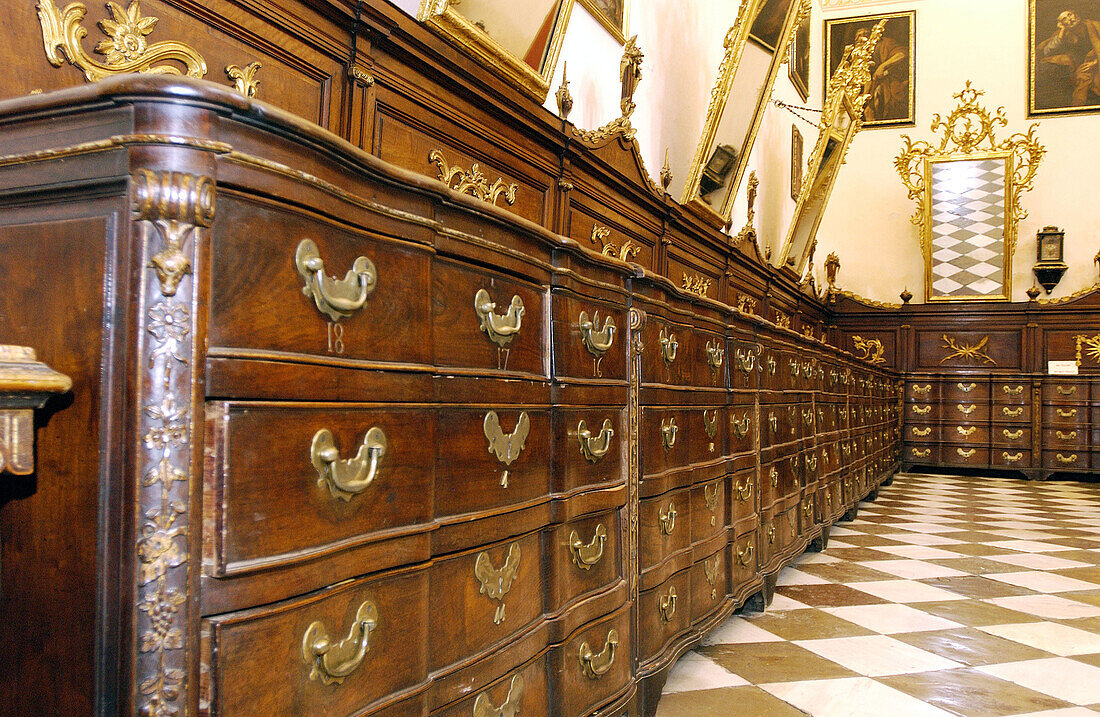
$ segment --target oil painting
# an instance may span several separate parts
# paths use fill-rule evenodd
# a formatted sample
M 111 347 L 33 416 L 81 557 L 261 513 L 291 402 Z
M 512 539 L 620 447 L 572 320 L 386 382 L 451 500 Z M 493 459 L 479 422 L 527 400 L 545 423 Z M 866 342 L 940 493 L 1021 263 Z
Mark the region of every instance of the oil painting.
M 845 48 L 870 33 L 871 28 L 880 20 L 887 19 L 883 35 L 873 54 L 871 68 L 871 80 L 867 89 L 870 98 L 866 106 L 864 128 L 909 125 L 914 123 L 915 73 L 914 37 L 915 33 L 915 11 L 830 20 L 825 23 L 825 51 L 824 66 L 826 70 L 825 86 L 840 64 Z
M 629 0 L 578 0 L 582 6 L 590 12 L 617 40 L 621 44 L 625 44 L 626 36 L 626 4 Z
M 1030 0 L 1029 27 L 1029 116 L 1100 111 L 1100 0 Z

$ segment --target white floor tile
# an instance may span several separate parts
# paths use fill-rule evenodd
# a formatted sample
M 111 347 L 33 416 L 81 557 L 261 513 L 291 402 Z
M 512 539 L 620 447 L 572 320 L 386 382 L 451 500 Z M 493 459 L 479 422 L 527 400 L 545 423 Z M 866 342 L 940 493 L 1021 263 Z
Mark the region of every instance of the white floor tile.
M 748 681 L 741 677 L 728 671 L 711 660 L 695 652 L 688 652 L 676 662 L 669 673 L 661 694 L 748 685 Z
M 1059 623 L 1045 622 L 998 625 L 979 627 L 983 631 L 996 635 L 1058 655 L 1065 656 L 1100 653 L 1100 635 Z
M 1100 668 L 1062 657 L 977 667 L 977 669 L 1000 678 L 1012 681 L 1030 689 L 1079 705 L 1100 703 Z
M 961 667 L 958 663 L 883 635 L 796 641 L 795 644 L 858 673 L 871 677 L 931 671 Z
M 886 634 L 950 629 L 962 627 L 959 623 L 924 612 L 902 604 L 874 604 L 868 605 L 849 606 L 830 608 L 822 608 L 824 611 L 879 633 Z

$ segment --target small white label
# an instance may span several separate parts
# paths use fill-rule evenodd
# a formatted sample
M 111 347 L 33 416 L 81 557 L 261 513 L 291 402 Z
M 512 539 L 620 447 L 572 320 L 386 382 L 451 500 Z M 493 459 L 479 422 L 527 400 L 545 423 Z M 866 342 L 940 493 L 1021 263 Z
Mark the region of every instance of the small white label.
M 1065 361 L 1058 361 L 1052 360 L 1048 362 L 1048 374 L 1053 375 L 1065 375 L 1074 376 L 1078 375 L 1078 367 L 1076 361 L 1071 360 Z

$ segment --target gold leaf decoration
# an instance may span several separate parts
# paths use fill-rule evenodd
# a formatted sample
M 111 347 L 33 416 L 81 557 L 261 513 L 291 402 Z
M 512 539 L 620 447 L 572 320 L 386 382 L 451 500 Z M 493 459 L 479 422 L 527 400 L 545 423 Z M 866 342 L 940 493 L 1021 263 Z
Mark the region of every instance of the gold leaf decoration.
M 996 362 L 984 350 L 989 341 L 989 336 L 984 336 L 975 346 L 965 343 L 961 344 L 945 334 L 941 336 L 944 342 L 943 347 L 949 352 L 938 362 L 942 364 L 951 359 L 958 358 L 964 361 L 971 361 L 990 364 L 996 366 Z
M 682 288 L 691 293 L 701 296 L 706 296 L 712 284 L 712 280 L 697 274 L 692 276 L 683 273 L 681 284 Z
M 249 98 L 255 97 L 259 87 L 259 81 L 255 77 L 256 73 L 262 66 L 260 62 L 256 61 L 249 64 L 243 69 L 237 65 L 226 65 L 225 71 L 229 78 L 233 80 L 236 91 Z
M 1079 368 L 1082 364 L 1082 360 L 1083 354 L 1100 365 L 1100 334 L 1092 337 L 1088 337 L 1084 335 L 1078 335 L 1075 337 L 1076 345 L 1076 364 Z
M 866 339 L 857 335 L 852 335 L 853 346 L 863 354 L 856 357 L 865 360 L 873 365 L 877 365 L 887 363 L 884 357 L 885 347 L 879 339 Z
M 467 194 L 495 205 L 498 198 L 502 196 L 509 205 L 513 205 L 515 201 L 515 196 L 518 186 L 514 183 L 506 185 L 502 178 L 497 178 L 491 185 L 477 163 L 472 164 L 470 170 L 465 170 L 458 166 L 448 166 L 442 152 L 434 148 L 429 155 L 429 161 L 438 167 L 438 179 L 460 193 Z
M 600 246 L 602 255 L 615 257 L 625 262 L 629 262 L 640 252 L 640 247 L 629 240 L 625 241 L 620 247 L 616 242 L 608 240 L 610 229 L 603 226 L 593 224 L 590 241 Z

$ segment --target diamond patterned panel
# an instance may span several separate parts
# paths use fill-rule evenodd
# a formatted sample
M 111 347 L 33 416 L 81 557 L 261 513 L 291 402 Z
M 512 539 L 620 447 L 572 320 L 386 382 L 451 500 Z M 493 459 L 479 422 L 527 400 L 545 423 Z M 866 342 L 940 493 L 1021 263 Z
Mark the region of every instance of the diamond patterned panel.
M 995 296 L 1003 293 L 1004 274 L 1005 184 L 1005 161 L 1000 159 L 936 162 L 932 169 L 933 198 L 932 211 L 932 296 Z

